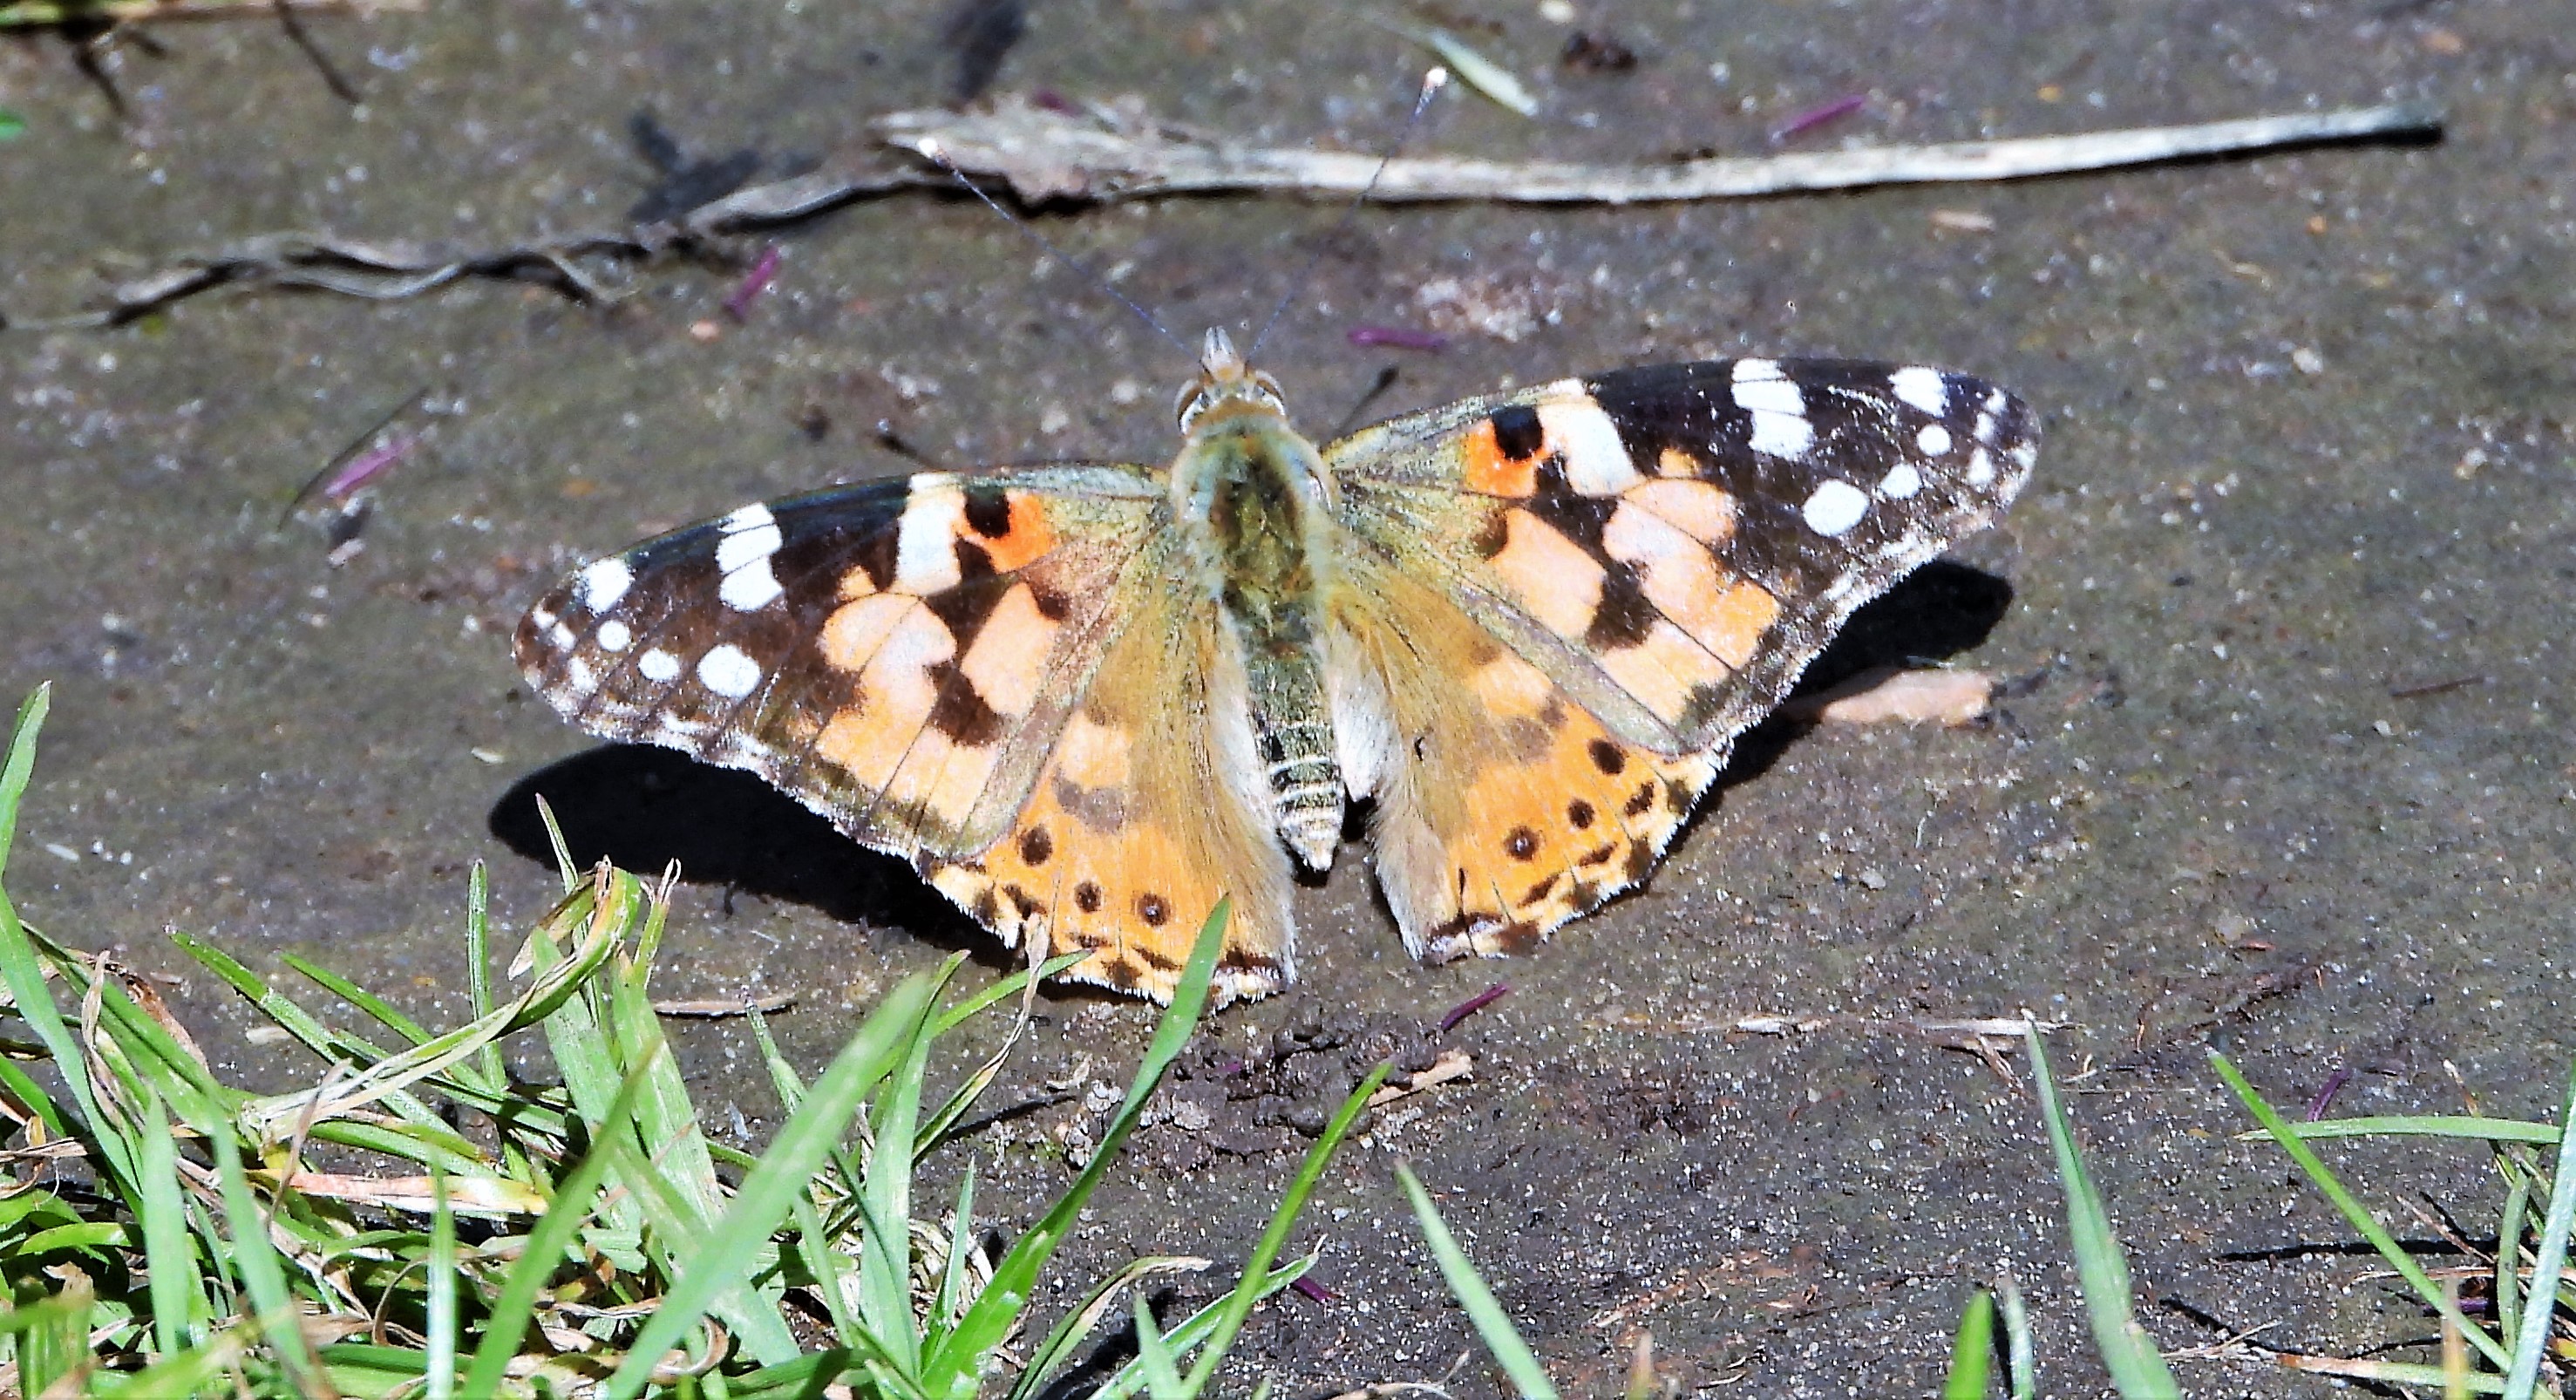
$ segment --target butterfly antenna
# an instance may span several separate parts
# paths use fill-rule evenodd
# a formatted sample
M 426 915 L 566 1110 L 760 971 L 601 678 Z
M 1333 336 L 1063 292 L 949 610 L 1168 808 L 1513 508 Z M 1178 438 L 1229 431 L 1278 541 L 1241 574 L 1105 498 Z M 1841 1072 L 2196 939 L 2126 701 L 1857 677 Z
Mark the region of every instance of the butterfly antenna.
M 1304 266 L 1256 332 L 1244 357 L 1247 363 L 1254 362 L 1263 343 L 1287 308 L 1311 282 L 1311 277 L 1339 236 L 1353 224 L 1357 215 L 1418 126 L 1434 97 L 1449 80 L 1448 69 L 1436 66 L 1427 71 L 1409 115 L 1363 187 L 1317 245 Z
M 923 138 L 914 145 L 919 153 L 945 170 L 961 187 L 1059 263 L 1068 268 L 1097 291 L 1124 306 L 1154 332 L 1181 352 L 1194 365 L 1200 356 L 1142 306 L 1083 263 L 1075 259 L 976 185 L 946 153 L 936 138 Z

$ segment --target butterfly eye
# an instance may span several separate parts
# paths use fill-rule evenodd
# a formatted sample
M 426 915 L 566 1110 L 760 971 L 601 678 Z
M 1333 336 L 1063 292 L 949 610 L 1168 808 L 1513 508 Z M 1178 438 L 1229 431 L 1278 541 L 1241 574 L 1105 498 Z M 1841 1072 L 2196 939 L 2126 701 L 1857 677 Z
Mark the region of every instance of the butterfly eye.
M 1184 387 L 1176 400 L 1175 413 L 1179 429 L 1186 434 L 1209 404 L 1209 385 L 1203 378 Z

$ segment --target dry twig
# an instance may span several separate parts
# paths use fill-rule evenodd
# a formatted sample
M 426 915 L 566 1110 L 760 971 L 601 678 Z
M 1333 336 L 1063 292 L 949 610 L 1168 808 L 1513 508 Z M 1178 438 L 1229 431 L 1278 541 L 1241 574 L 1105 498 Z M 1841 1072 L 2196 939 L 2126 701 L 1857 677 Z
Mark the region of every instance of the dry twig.
M 1460 201 L 1617 204 L 1752 197 L 1892 184 L 2009 180 L 2333 142 L 2438 136 L 2439 114 L 2421 103 L 2068 135 L 1613 166 L 1562 162 L 1507 162 L 1437 157 L 1400 157 L 1386 163 L 1371 197 L 1378 202 Z M 1364 153 L 1254 147 L 1180 131 L 1148 120 L 1071 115 L 1021 99 L 980 114 L 935 110 L 890 114 L 876 123 L 886 141 L 917 153 L 930 143 L 967 173 L 1002 178 L 1023 200 L 1115 200 L 1160 195 L 1255 191 L 1347 196 L 1367 188 L 1380 158 Z
M 2328 143 L 2438 137 L 2439 113 L 2419 103 L 2367 108 L 2061 136 L 1696 160 L 1629 166 L 1415 157 L 1389 161 L 1372 197 L 1379 202 L 1628 203 L 1756 197 L 1891 184 L 2006 180 Z M 914 164 L 821 171 L 748 187 L 670 219 L 616 232 L 577 234 L 477 250 L 293 231 L 255 235 L 116 283 L 89 314 L 27 324 L 46 327 L 113 324 L 220 285 L 239 283 L 302 287 L 373 299 L 410 298 L 466 277 L 537 278 L 580 300 L 613 300 L 627 267 L 672 251 L 705 249 L 721 237 L 794 222 L 853 201 L 952 182 L 945 170 Z M 1366 188 L 1379 158 L 1359 153 L 1255 147 L 1180 129 L 1131 112 L 1071 115 L 1018 98 L 979 115 L 937 110 L 892 113 L 875 122 L 882 141 L 916 156 L 933 147 L 965 173 L 1003 181 L 1024 201 L 1129 199 L 1224 192 L 1350 195 Z M 215 0 L 103 0 L 108 4 L 215 7 Z M 1 15 L 56 0 L 22 0 Z

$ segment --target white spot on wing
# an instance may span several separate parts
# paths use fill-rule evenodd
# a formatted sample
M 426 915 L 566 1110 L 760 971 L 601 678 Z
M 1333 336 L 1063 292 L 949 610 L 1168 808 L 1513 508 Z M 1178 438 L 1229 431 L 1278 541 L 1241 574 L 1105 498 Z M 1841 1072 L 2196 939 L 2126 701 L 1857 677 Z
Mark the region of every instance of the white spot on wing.
M 1909 463 L 1900 463 L 1883 478 L 1878 489 L 1882 495 L 1894 499 L 1910 499 L 1922 489 L 1924 482 L 1918 471 Z
M 623 652 L 632 642 L 632 631 L 623 621 L 613 618 L 602 622 L 596 630 L 595 639 L 601 648 L 612 653 Z
M 2011 456 L 2018 466 L 2026 470 L 2032 467 L 2036 460 L 2036 443 L 2026 440 L 2016 444 L 2010 451 Z
M 1945 456 L 1953 446 L 1952 436 L 1946 428 L 1939 424 L 1926 424 L 1917 434 L 1916 443 L 1918 450 L 1927 457 Z
M 549 639 L 558 650 L 569 651 L 578 644 L 578 636 L 569 625 L 558 621 L 550 630 Z
M 721 572 L 731 573 L 750 563 L 765 560 L 779 548 L 782 542 L 782 534 L 775 524 L 767 524 L 740 531 L 729 531 L 719 541 L 716 552 L 717 565 Z
M 567 659 L 565 670 L 566 685 L 569 689 L 586 694 L 597 687 L 597 673 L 582 657 L 576 655 Z
M 1909 366 L 1896 370 L 1889 378 L 1890 387 L 1900 400 L 1935 417 L 1946 417 L 1948 409 L 1948 383 L 1940 371 L 1922 366 Z
M 965 493 L 943 475 L 932 485 L 933 473 L 915 477 L 915 493 L 899 522 L 895 584 L 899 590 L 919 597 L 956 585 L 961 578 L 954 545 L 964 526 Z
M 1734 362 L 1732 392 L 1734 402 L 1751 418 L 1751 445 L 1756 451 L 1786 459 L 1802 457 L 1813 443 L 1814 432 L 1806 417 L 1803 398 L 1796 384 L 1785 378 L 1776 362 L 1762 359 L 1744 359 Z
M 745 612 L 755 611 L 768 606 L 783 594 L 783 589 L 767 561 L 763 558 L 754 560 L 727 574 L 719 586 L 719 598 L 729 609 Z
M 621 558 L 612 556 L 594 562 L 583 569 L 580 575 L 579 589 L 583 606 L 593 613 L 606 611 L 622 599 L 634 581 L 633 569 Z
M 646 650 L 639 658 L 637 664 L 638 670 L 649 680 L 659 683 L 667 683 L 677 678 L 681 670 L 678 658 L 671 653 L 658 648 Z
M 737 509 L 720 522 L 720 529 L 727 534 L 736 534 L 774 525 L 774 517 L 764 504 L 754 503 Z
M 1610 417 L 1589 401 L 1541 402 L 1536 409 L 1548 444 L 1562 454 L 1566 478 L 1576 491 L 1589 496 L 1617 495 L 1642 480 Z
M 1828 480 L 1817 487 L 1802 507 L 1802 516 L 1810 528 L 1827 537 L 1837 537 L 1849 531 L 1866 517 L 1869 504 L 1868 497 L 1858 489 L 1841 480 Z
M 745 653 L 731 644 L 720 644 L 701 656 L 696 669 L 697 678 L 709 690 L 728 698 L 740 699 L 750 694 L 761 682 L 762 674 L 758 665 Z
M 1973 487 L 1983 487 L 1991 484 L 1995 476 L 1992 459 L 1984 447 L 1980 446 L 1972 451 L 1965 475 L 1966 482 Z

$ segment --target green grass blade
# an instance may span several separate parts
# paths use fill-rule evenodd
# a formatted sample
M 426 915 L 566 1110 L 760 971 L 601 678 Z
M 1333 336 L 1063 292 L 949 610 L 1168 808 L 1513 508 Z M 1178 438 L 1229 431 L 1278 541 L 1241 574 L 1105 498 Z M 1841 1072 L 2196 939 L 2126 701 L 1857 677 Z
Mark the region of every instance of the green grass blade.
M 595 1148 L 558 1181 L 551 1206 L 536 1220 L 492 1305 L 483 1336 L 460 1390 L 467 1396 L 496 1395 L 528 1327 L 534 1322 L 537 1297 L 563 1262 L 576 1233 L 594 1211 L 611 1155 Z M 602 1135 L 627 1140 L 636 1102 L 643 1091 L 640 1071 L 621 1084 L 602 1115 Z
M 970 1160 L 963 1175 L 958 1197 L 950 1218 L 948 1248 L 928 1331 L 941 1336 L 952 1326 L 963 1305 L 966 1268 L 974 1247 L 972 1211 L 976 1185 L 975 1164 Z
M 90 1141 L 125 1195 L 130 1193 L 137 1174 L 129 1143 L 103 1112 L 79 1044 L 56 1009 L 33 943 L 4 891 L 0 889 L 0 984 L 5 984 L 19 1014 L 42 1043 L 73 1098 Z M 4 869 L 23 796 L 31 778 L 38 735 L 50 705 L 50 685 L 38 687 L 21 706 L 14 724 L 6 760 L 0 763 L 0 869 Z
M 2530 1179 L 2517 1173 L 2512 1178 L 2506 1203 L 2502 1211 L 2497 1239 L 2497 1267 L 2494 1283 L 2495 1312 L 2501 1333 L 2500 1342 L 2510 1351 L 2515 1349 L 2518 1337 L 2520 1304 L 2518 1300 L 2521 1241 L 2525 1231 L 2531 1188 Z
M 1429 1195 L 1406 1163 L 1399 1162 L 1395 1169 L 1442 1274 L 1482 1340 L 1504 1370 L 1513 1387 L 1526 1400 L 1557 1400 L 1558 1392 L 1440 1216 Z
M 922 1379 L 933 1400 L 968 1400 L 982 1383 L 978 1371 L 984 1357 L 1000 1346 L 1032 1296 L 1038 1274 L 1067 1233 L 1132 1132 L 1144 1106 L 1192 1034 L 1207 1001 L 1208 989 L 1230 912 L 1230 902 L 1221 900 L 1206 920 L 1127 1093 L 1081 1172 L 1038 1222 L 1016 1239 L 958 1325 L 923 1362 Z
M 2292 1122 L 2287 1125 L 2295 1136 L 2306 1141 L 2349 1137 L 2418 1136 L 2554 1145 L 2560 1141 L 2560 1129 L 2553 1124 L 2469 1115 L 2390 1115 Z M 2248 1139 L 2265 1136 L 2258 1132 L 2240 1135 Z
M 218 1257 L 226 1259 L 247 1293 L 272 1349 L 304 1395 L 325 1394 L 319 1364 L 300 1325 L 300 1310 L 287 1284 L 283 1262 L 268 1232 L 268 1219 L 250 1189 L 238 1145 L 213 1105 L 203 1105 L 204 1116 L 219 1125 L 204 1137 L 215 1159 L 229 1238 L 219 1242 Z
M 468 907 L 465 928 L 467 975 L 471 1014 L 477 1019 L 489 1015 L 494 1008 L 490 971 L 489 920 L 489 875 L 485 863 L 477 858 L 469 869 Z M 486 1045 L 478 1059 L 482 1080 L 495 1090 L 507 1084 L 505 1063 L 497 1044 Z
M 1965 1309 L 1954 1339 L 1950 1364 L 1941 1393 L 1942 1400 L 1986 1400 L 1989 1391 L 1995 1307 L 1992 1293 L 1978 1288 Z
M 0 1057 L 0 1095 L 5 1095 L 21 1109 L 41 1121 L 49 1138 L 66 1138 L 74 1135 L 71 1124 L 51 1095 L 12 1060 Z
M 137 1215 L 147 1268 L 154 1340 L 159 1358 L 176 1358 L 188 1349 L 192 1324 L 204 1314 L 203 1293 L 177 1172 L 175 1138 L 165 1104 L 157 1092 L 147 1092 L 145 1109 L 149 1117 L 138 1145 L 139 1191 Z
M 2124 1400 L 2178 1400 L 2179 1389 L 2154 1342 L 2135 1317 L 2130 1275 L 2101 1198 L 2090 1180 L 2075 1143 L 2073 1126 L 2060 1098 L 2036 1026 L 2025 1026 L 2025 1044 L 2067 1206 L 2069 1233 L 2076 1259 L 2078 1278 L 2098 1350 Z
M 918 1379 L 920 1368 L 920 1336 L 911 1298 L 912 1215 L 911 1184 L 929 1050 L 934 1033 L 935 1004 L 925 1002 L 915 1020 L 904 1029 L 901 1056 L 869 1112 L 874 1146 L 866 1158 L 861 1198 L 867 1222 L 860 1249 L 860 1310 L 865 1323 L 891 1351 L 886 1363 L 902 1374 Z M 963 962 L 962 954 L 946 960 L 933 984 L 933 997 Z
M 278 955 L 287 966 L 325 990 L 346 1001 L 415 1046 L 433 1038 L 427 1030 L 392 1006 L 347 978 L 289 952 Z
M 1022 969 L 960 1000 L 940 1013 L 934 1028 L 936 1034 L 945 1035 L 987 1008 L 1021 991 L 1032 973 L 1027 969 Z M 1049 958 L 1036 969 L 1036 975 L 1043 980 L 1092 956 L 1089 949 Z
M 2006 1336 L 2006 1352 L 2012 1400 L 2038 1400 L 2035 1348 L 2026 1303 L 2015 1279 L 2008 1274 L 1999 1283 L 1999 1309 Z
M 37 736 L 50 709 L 50 683 L 39 685 L 22 703 L 13 724 L 6 761 L 0 761 L 0 873 L 5 873 L 8 856 L 13 845 L 19 807 L 32 776 Z
M 1120 1292 L 1149 1278 L 1177 1273 L 1202 1271 L 1211 1265 L 1207 1259 L 1185 1256 L 1149 1256 L 1136 1259 L 1095 1286 L 1076 1309 L 1062 1317 L 1029 1359 L 1006 1400 L 1028 1400 L 1044 1389 L 1049 1379 L 1103 1321 Z M 1193 1337 L 1189 1322 L 1169 1335 L 1174 1346 L 1185 1351 L 1214 1323 L 1214 1308 L 1201 1310 L 1205 1323 Z M 1272 1274 L 1274 1286 L 1282 1286 L 1312 1262 L 1310 1257 Z M 1115 1378 L 1095 1393 L 1095 1400 L 1117 1400 L 1128 1392 L 1120 1390 Z
M 2211 1050 L 2212 1066 L 2254 1117 L 2346 1219 L 2427 1304 L 2452 1322 L 2500 1371 L 2510 1367 L 2510 1355 L 2485 1329 L 2466 1316 L 2344 1185 L 2280 1114 L 2267 1103 L 2224 1054 Z
M 458 1255 L 454 1214 L 450 1208 L 446 1174 L 432 1173 L 433 1209 L 426 1285 L 427 1365 L 424 1390 L 429 1400 L 449 1400 L 453 1395 L 459 1344 L 457 1269 Z
M 1348 1096 L 1324 1132 L 1310 1148 L 1245 1265 L 1243 1279 L 1222 1309 L 1217 1326 L 1193 1367 L 1183 1394 L 1194 1397 L 1206 1388 L 1258 1298 L 1253 1284 L 1266 1276 L 1285 1244 L 1286 1239 L 1332 1157 L 1390 1071 L 1390 1066 L 1382 1062 Z
M 2571 1066 L 2569 1089 L 2561 1110 L 2561 1132 L 2549 1206 L 2544 1220 L 2532 1278 L 2503 1392 L 2506 1400 L 2531 1400 L 2549 1341 L 2552 1314 L 2558 1300 L 2559 1280 L 2566 1261 L 2571 1226 L 2576 1226 L 2576 1066 Z M 2499 1251 L 2506 1273 L 2511 1271 L 2519 1241 L 2500 1240 Z
M 623 922 L 604 912 L 595 918 L 571 956 L 542 971 L 514 1002 L 360 1071 L 356 1076 L 310 1090 L 253 1101 L 241 1110 L 242 1123 L 254 1133 L 303 1118 L 346 1114 L 470 1058 L 495 1039 L 545 1018 L 575 994 L 616 948 Z
M 1164 1340 L 1175 1355 L 1185 1355 L 1205 1342 L 1218 1323 L 1222 1311 L 1233 1296 L 1229 1293 L 1164 1332 Z M 1126 1400 L 1146 1384 L 1142 1364 L 1132 1359 L 1091 1395 L 1091 1400 Z M 1287 1287 L 1311 1269 L 1319 1256 L 1310 1254 L 1273 1269 L 1254 1291 L 1255 1302 L 1264 1301 Z M 1159 1263 L 1164 1266 L 1155 1272 L 1204 1269 L 1209 1263 L 1201 1258 L 1143 1259 L 1130 1266 Z M 1098 1316 L 1085 1321 L 1067 1341 L 1067 1350 L 1098 1324 Z M 1011 1400 L 1022 1400 L 1041 1389 L 1035 1385 L 1015 1386 Z
M 930 976 L 920 974 L 898 985 L 869 1017 L 810 1090 L 802 1107 L 786 1120 L 758 1166 L 744 1180 L 731 1205 L 706 1241 L 686 1260 L 677 1281 L 636 1336 L 606 1390 L 613 1400 L 629 1400 L 640 1394 L 659 1356 L 677 1342 L 720 1295 L 742 1286 L 746 1268 L 769 1241 L 770 1234 L 790 1212 L 790 1199 L 806 1186 L 871 1089 L 893 1071 L 905 1048 L 907 1031 L 921 1022 L 936 984 Z
M 864 1330 L 864 1323 L 851 1309 L 846 1286 L 847 1274 L 844 1257 L 826 1228 L 810 1191 L 798 1194 L 791 1200 L 792 1242 L 817 1295 L 822 1299 L 836 1336 L 847 1345 Z
M 254 1341 L 249 1327 L 239 1327 L 217 1333 L 200 1346 L 158 1360 L 141 1371 L 114 1378 L 94 1377 L 92 1395 L 104 1397 L 130 1397 L 134 1400 L 162 1400 L 166 1397 L 189 1397 L 226 1394 L 232 1387 L 216 1383 L 235 1370 Z
M 1184 1400 L 1195 1392 L 1195 1387 L 1186 1387 L 1177 1369 L 1173 1356 L 1154 1319 L 1147 1298 L 1139 1292 L 1132 1300 L 1133 1322 L 1139 1362 L 1143 1372 L 1148 1392 L 1156 1400 Z

